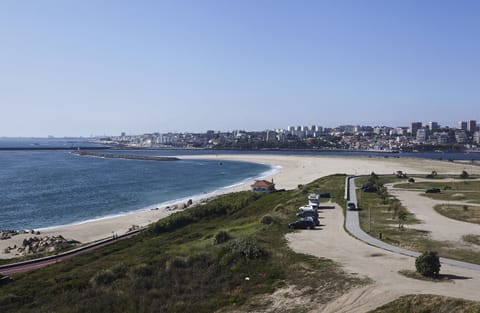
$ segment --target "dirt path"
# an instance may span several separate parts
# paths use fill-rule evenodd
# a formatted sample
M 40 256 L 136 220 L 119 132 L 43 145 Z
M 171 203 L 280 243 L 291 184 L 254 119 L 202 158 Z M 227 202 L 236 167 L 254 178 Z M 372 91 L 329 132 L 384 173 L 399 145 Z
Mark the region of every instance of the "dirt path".
M 436 294 L 480 301 L 480 272 L 462 269 L 446 265 L 442 266 L 442 274 L 454 275 L 460 277 L 452 282 L 435 283 L 411 279 L 398 274 L 398 270 L 414 270 L 414 258 L 395 254 L 366 244 L 357 240 L 346 233 L 343 227 L 344 217 L 340 207 L 334 205 L 335 209 L 325 210 L 321 213 L 323 226 L 321 230 L 315 231 L 300 231 L 291 233 L 286 236 L 290 246 L 294 251 L 331 259 L 341 264 L 346 272 L 363 277 L 368 277 L 373 280 L 372 284 L 362 288 L 358 288 L 329 303 L 317 306 L 313 312 L 367 312 L 406 294 Z
M 414 214 L 416 218 L 425 222 L 421 224 L 407 225 L 412 228 L 429 231 L 432 239 L 442 241 L 455 241 L 462 242 L 462 236 L 470 234 L 480 235 L 480 225 L 472 223 L 464 222 L 448 218 L 438 213 L 434 209 L 435 205 L 447 203 L 443 200 L 435 200 L 421 195 L 423 192 L 405 190 L 392 188 L 392 185 L 387 185 L 390 194 L 391 194 L 401 201 L 402 205 L 407 208 L 410 212 Z M 452 204 L 466 204 L 466 202 L 448 201 Z M 471 206 L 475 206 L 472 204 L 467 205 Z

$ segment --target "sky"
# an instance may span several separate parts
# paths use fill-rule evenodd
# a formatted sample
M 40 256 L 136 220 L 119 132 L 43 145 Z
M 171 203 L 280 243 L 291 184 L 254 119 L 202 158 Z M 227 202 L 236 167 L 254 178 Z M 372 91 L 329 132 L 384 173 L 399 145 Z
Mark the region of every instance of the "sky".
M 260 130 L 286 127 L 290 125 L 318 125 L 328 127 L 344 124 L 405 126 L 414 121 L 437 121 L 442 125 L 455 126 L 459 120 L 480 119 L 480 0 L 334 0 L 330 1 L 234 0 L 175 0 L 171 1 L 121 0 L 48 0 L 36 1 L 0 0 L 0 136 L 77 136 L 131 134 L 155 132 L 203 132 L 207 130 Z

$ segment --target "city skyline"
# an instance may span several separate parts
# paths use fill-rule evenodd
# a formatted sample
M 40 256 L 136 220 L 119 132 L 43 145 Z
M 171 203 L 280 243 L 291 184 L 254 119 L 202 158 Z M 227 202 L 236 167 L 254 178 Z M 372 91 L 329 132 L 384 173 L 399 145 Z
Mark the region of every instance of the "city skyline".
M 211 1 L 106 1 L 102 2 L 86 1 L 80 3 L 47 1 L 39 3 L 0 2 L 0 39 L 4 48 L 0 51 L 0 104 L 0 137 L 115 135 L 120 133 L 139 134 L 153 132 L 203 132 L 207 130 L 272 129 L 289 125 L 320 125 L 327 128 L 342 125 L 365 125 L 408 126 L 414 121 L 436 121 L 441 125 L 456 128 L 458 121 L 479 120 L 480 48 L 479 20 L 480 4 L 474 1 L 412 1 L 388 2 L 372 1 L 305 1 L 300 4 L 290 1 L 251 1 L 233 2 Z

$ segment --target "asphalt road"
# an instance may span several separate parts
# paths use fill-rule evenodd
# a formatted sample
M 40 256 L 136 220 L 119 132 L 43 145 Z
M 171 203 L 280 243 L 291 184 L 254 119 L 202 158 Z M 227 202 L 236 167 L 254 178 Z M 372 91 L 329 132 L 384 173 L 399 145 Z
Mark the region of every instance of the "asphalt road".
M 346 220 L 345 227 L 348 232 L 358 239 L 370 245 L 378 247 L 382 249 L 396 253 L 413 257 L 417 257 L 421 254 L 416 251 L 409 250 L 388 244 L 378 239 L 373 237 L 366 233 L 360 228 L 359 217 L 359 211 L 355 210 L 354 211 L 346 210 Z M 355 183 L 355 177 L 346 177 L 346 185 L 348 189 L 346 193 L 346 197 L 348 201 L 354 202 L 356 207 L 358 207 Z M 471 263 L 463 262 L 447 258 L 440 258 L 441 263 L 468 269 L 480 271 L 480 265 Z

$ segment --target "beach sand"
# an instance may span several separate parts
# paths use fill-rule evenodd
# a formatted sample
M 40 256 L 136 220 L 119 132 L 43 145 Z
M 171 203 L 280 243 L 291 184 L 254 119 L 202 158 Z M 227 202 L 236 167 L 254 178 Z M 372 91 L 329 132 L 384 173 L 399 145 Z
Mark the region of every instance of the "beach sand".
M 445 161 L 388 157 L 384 158 L 324 156 L 274 155 L 265 155 L 255 154 L 227 155 L 179 156 L 184 159 L 210 159 L 243 161 L 267 164 L 279 167 L 275 173 L 262 179 L 274 180 L 277 189 L 294 189 L 300 184 L 305 184 L 321 177 L 336 173 L 357 174 L 368 174 L 373 172 L 380 174 L 388 174 L 401 170 L 409 174 L 420 173 L 429 173 L 434 170 L 441 174 L 459 174 L 463 169 L 472 174 L 480 174 L 480 167 L 467 164 L 457 164 Z M 167 216 L 173 212 L 162 207 L 157 210 L 150 210 L 138 211 L 119 216 L 91 221 L 79 224 L 56 227 L 42 230 L 40 236 L 52 236 L 61 235 L 65 238 L 85 243 L 125 233 L 131 225 L 145 226 Z M 4 251 L 7 246 L 21 245 L 23 239 L 32 237 L 32 234 L 21 234 L 6 240 L 0 240 L 0 258 L 10 258 L 16 256 L 12 254 L 5 254 Z M 237 191 L 248 190 L 252 181 L 231 188 L 223 189 L 213 195 L 206 195 L 206 197 Z M 198 202 L 205 199 L 194 199 Z

